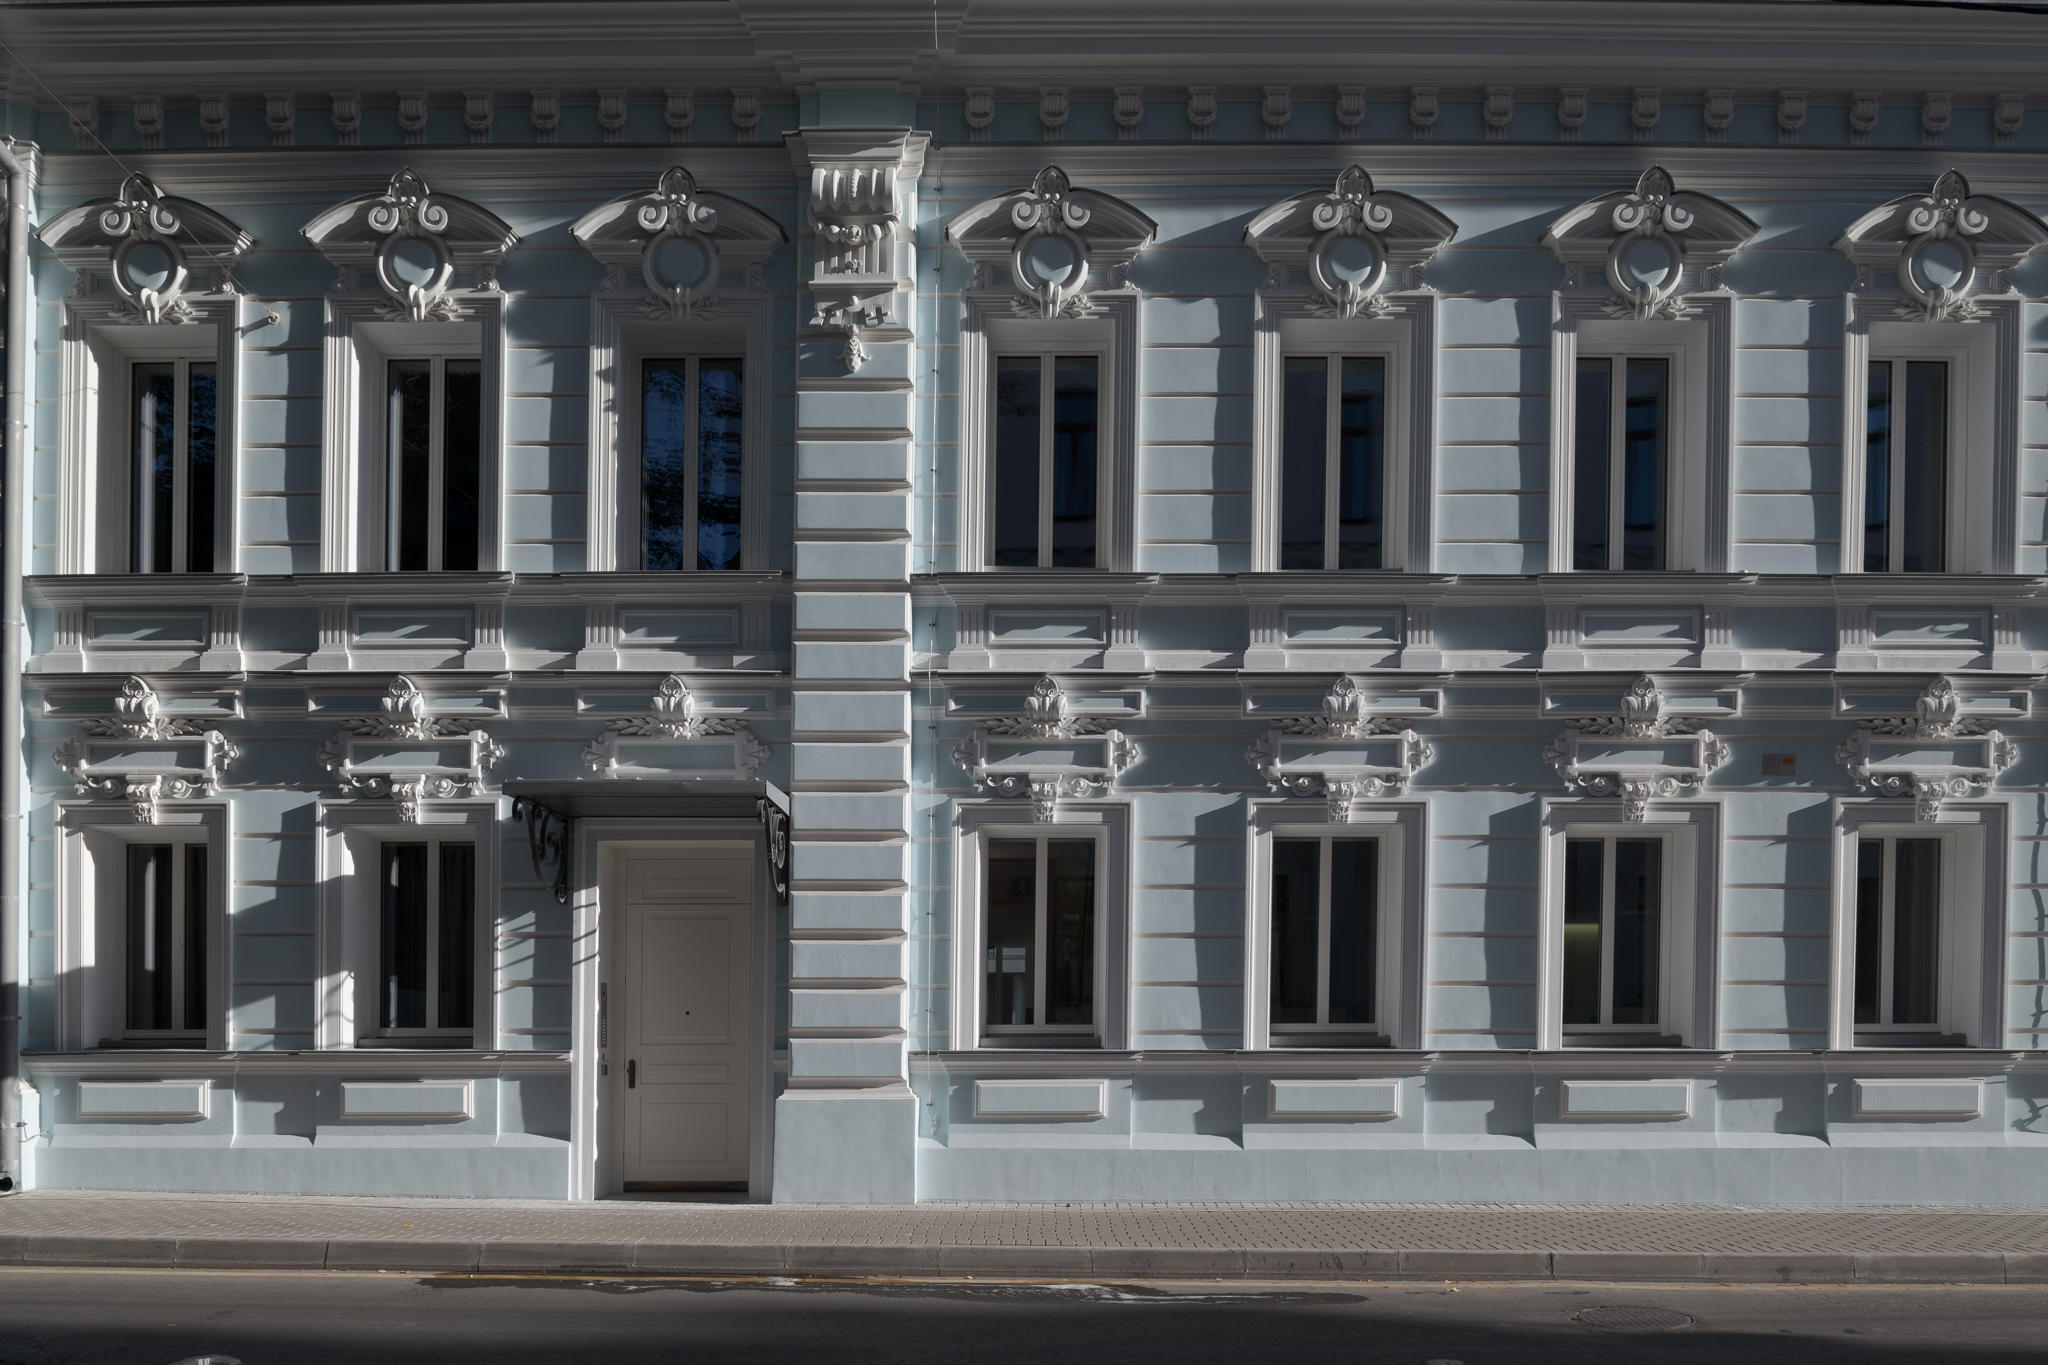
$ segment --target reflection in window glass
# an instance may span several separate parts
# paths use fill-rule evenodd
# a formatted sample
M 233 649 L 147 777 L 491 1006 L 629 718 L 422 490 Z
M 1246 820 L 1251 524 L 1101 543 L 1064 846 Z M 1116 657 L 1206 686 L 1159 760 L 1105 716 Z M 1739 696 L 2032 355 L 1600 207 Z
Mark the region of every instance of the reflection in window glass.
M 1383 566 L 1385 475 L 1386 361 L 1378 356 L 1292 356 L 1283 360 L 1279 518 L 1279 568 L 1375 570 Z
M 130 845 L 127 850 L 127 886 L 125 931 L 126 1029 L 137 1033 L 204 1033 L 207 1027 L 207 848 L 203 843 Z
M 994 417 L 994 458 L 991 549 L 993 564 L 999 567 L 1035 567 L 1039 561 L 1039 461 L 1041 398 L 1041 359 L 1035 356 L 1001 356 L 996 358 Z
M 1866 433 L 1863 564 L 1865 572 L 1941 572 L 1947 567 L 1949 367 L 1946 361 L 1878 360 L 1869 365 Z
M 1094 1029 L 1096 985 L 1096 845 L 1093 839 L 991 839 L 986 850 L 984 898 L 984 1029 L 996 1034 L 1040 1029 L 1060 1034 L 1085 1034 Z
M 1568 838 L 1565 848 L 1561 1004 L 1566 1027 L 1656 1030 L 1661 1026 L 1661 956 L 1665 895 L 1662 840 L 1611 837 Z
M 1052 564 L 1056 567 L 1094 567 L 1096 559 L 1098 361 L 1092 356 L 1061 356 L 1054 361 L 1052 477 Z
M 474 997 L 475 849 L 470 843 L 393 843 L 384 844 L 381 851 L 379 946 L 379 1022 L 384 1032 L 464 1032 L 473 1027 Z
M 135 572 L 213 572 L 217 486 L 217 368 L 213 363 L 178 360 L 135 364 L 131 373 L 133 410 L 130 526 L 131 566 Z
M 1939 1020 L 1940 912 L 1942 893 L 1942 850 L 1939 838 L 1865 838 L 1858 840 L 1857 856 L 1854 1014 L 1856 1025 L 1921 1030 L 1936 1028 Z
M 1668 537 L 1670 408 L 1670 360 L 1659 357 L 1582 357 L 1576 369 L 1573 486 L 1573 568 L 1579 570 L 1661 570 L 1669 567 Z M 1619 394 L 1616 379 L 1617 364 L 1621 373 Z
M 1274 838 L 1271 874 L 1272 942 L 1270 1019 L 1277 1032 L 1346 1029 L 1353 1033 L 1374 1031 L 1377 1024 L 1379 845 L 1377 838 Z
M 387 567 L 402 571 L 472 571 L 480 565 L 482 462 L 482 367 L 478 360 L 434 358 L 393 359 L 386 363 Z
M 989 563 L 995 567 L 1093 567 L 1098 559 L 1100 361 L 1094 356 L 1009 355 L 994 357 L 989 493 Z
M 641 467 L 642 567 L 649 570 L 695 569 L 709 571 L 736 569 L 741 565 L 744 404 L 743 363 L 737 358 L 688 358 L 642 362 Z

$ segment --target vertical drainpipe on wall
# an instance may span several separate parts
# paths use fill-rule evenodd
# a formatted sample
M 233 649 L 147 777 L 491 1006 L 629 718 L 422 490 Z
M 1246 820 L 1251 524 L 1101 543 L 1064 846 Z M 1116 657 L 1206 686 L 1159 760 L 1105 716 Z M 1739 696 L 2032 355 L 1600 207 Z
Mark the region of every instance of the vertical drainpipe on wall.
M 24 629 L 22 548 L 27 432 L 26 390 L 33 310 L 27 260 L 30 188 L 28 172 L 9 142 L 0 141 L 0 168 L 7 175 L 4 410 L 4 463 L 0 463 L 0 618 L 0 1193 L 18 1188 L 21 1182 L 21 1008 L 23 967 L 21 881 L 26 859 L 23 813 L 21 650 Z

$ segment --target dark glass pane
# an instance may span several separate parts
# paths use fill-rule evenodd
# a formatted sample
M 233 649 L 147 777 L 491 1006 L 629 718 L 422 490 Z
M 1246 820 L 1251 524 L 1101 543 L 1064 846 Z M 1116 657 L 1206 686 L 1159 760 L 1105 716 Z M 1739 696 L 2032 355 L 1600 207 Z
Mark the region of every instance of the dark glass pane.
M 1345 839 L 1332 841 L 1330 921 L 1329 1022 L 1335 1024 L 1368 1024 L 1376 1022 L 1375 1008 L 1378 841 L 1370 839 Z
M 1613 361 L 1606 359 L 1581 359 L 1577 362 L 1573 486 L 1573 566 L 1575 570 L 1606 570 L 1609 566 L 1611 407 Z
M 990 842 L 987 866 L 985 952 L 985 1021 L 990 1026 L 1033 1025 L 1033 955 L 1036 927 L 1036 844 L 1030 841 L 996 840 Z
M 171 1008 L 173 931 L 172 849 L 170 845 L 131 845 L 128 849 L 128 881 L 126 939 L 127 979 L 126 1027 L 133 1030 L 158 1030 L 173 1027 Z
M 1306 1024 L 1316 1022 L 1320 848 L 1318 840 L 1274 839 L 1272 861 L 1272 907 L 1273 929 L 1271 981 L 1271 1022 L 1275 1024 Z
M 1604 851 L 1602 840 L 1567 840 L 1566 849 L 1562 1003 L 1564 1024 L 1600 1024 L 1601 912 Z
M 1877 1024 L 1880 1020 L 1880 1002 L 1882 995 L 1883 916 L 1882 879 L 1884 841 L 1872 838 L 1859 840 L 1857 860 L 1854 1004 L 1854 1019 L 1857 1024 Z
M 1895 839 L 1892 1010 L 1892 1023 L 1921 1025 L 1938 1023 L 1938 939 L 1941 869 L 1941 841 L 1919 838 Z
M 1053 496 L 1053 566 L 1094 568 L 1096 561 L 1098 483 L 1098 360 L 1093 356 L 1076 357 L 1062 356 L 1054 361 Z
M 990 552 L 992 565 L 1006 567 L 1037 567 L 1039 560 L 1039 450 L 1041 407 L 1040 359 L 1029 356 L 1005 356 L 996 358 Z
M 1902 568 L 1909 572 L 1940 572 L 1946 568 L 1948 365 L 1940 361 L 1911 361 L 1905 365 L 1905 407 L 1899 477 L 1903 480 L 1903 527 Z
M 389 567 L 400 571 L 429 569 L 429 516 L 431 420 L 431 360 L 396 360 L 387 362 L 388 394 L 388 523 Z
M 185 910 L 184 937 L 184 998 L 181 1004 L 184 1029 L 197 1032 L 207 1028 L 207 953 L 209 906 L 207 883 L 208 851 L 204 844 L 188 844 L 184 846 Z
M 1052 840 L 1047 847 L 1048 892 L 1046 1022 L 1051 1025 L 1093 1026 L 1094 1020 L 1095 922 L 1095 842 L 1091 840 Z
M 469 1029 L 473 1020 L 473 953 L 475 848 L 469 844 L 445 844 L 440 847 L 440 894 L 437 973 L 437 1027 L 445 1029 Z
M 1613 934 L 1612 1024 L 1656 1025 L 1659 1021 L 1661 885 L 1661 840 L 1616 840 Z
M 698 527 L 696 565 L 700 570 L 738 569 L 740 561 L 741 535 L 741 472 L 743 395 L 742 362 L 736 358 L 699 361 L 698 412 Z
M 482 478 L 482 383 L 480 362 L 472 360 L 449 360 L 444 363 L 443 494 L 443 551 L 441 568 L 454 571 L 471 571 L 479 566 L 480 493 Z
M 133 374 L 135 410 L 133 513 L 133 566 L 136 572 L 169 572 L 172 567 L 174 511 L 176 408 L 175 365 L 168 363 L 136 364 Z
M 1280 486 L 1279 569 L 1321 569 L 1325 567 L 1328 401 L 1328 359 L 1319 357 L 1289 357 L 1284 361 Z
M 1346 569 L 1377 569 L 1382 567 L 1385 418 L 1385 360 L 1379 357 L 1348 357 L 1342 360 L 1339 443 L 1337 452 L 1339 481 L 1338 567 Z
M 688 442 L 689 432 L 687 362 L 652 360 L 644 362 L 641 434 L 641 502 L 644 569 L 672 570 L 686 567 L 687 518 L 690 493 Z
M 215 365 L 195 363 L 188 366 L 187 470 L 187 571 L 204 573 L 214 571 L 217 472 L 217 378 Z
M 380 946 L 380 1022 L 384 1029 L 415 1029 L 426 1027 L 426 978 L 428 889 L 425 844 L 386 844 L 382 851 Z
M 1661 358 L 1631 358 L 1626 363 L 1624 454 L 1625 470 L 1623 527 L 1624 547 L 1623 567 L 1629 570 L 1660 570 L 1667 567 L 1666 507 L 1666 456 L 1669 420 L 1669 361 Z
M 1864 519 L 1864 571 L 1881 572 L 1889 570 L 1889 543 L 1893 429 L 1891 384 L 1892 367 L 1889 361 L 1871 362 L 1868 373 Z

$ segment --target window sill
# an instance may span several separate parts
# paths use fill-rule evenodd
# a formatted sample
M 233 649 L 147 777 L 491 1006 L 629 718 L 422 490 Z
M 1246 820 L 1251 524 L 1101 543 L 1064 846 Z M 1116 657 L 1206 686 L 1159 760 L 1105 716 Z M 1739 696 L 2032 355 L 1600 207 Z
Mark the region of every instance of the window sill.
M 1029 1035 L 1002 1035 L 982 1038 L 977 1045 L 977 1049 L 992 1051 L 1102 1051 L 1102 1043 L 1099 1037 L 1092 1035 L 1033 1034 Z
M 1566 1034 L 1561 1041 L 1565 1049 L 1682 1049 L 1687 1046 L 1678 1036 L 1622 1033 L 1597 1033 L 1593 1034 Z
M 1334 1034 L 1320 1035 L 1274 1034 L 1269 1037 L 1269 1051 L 1295 1050 L 1326 1051 L 1335 1049 L 1384 1050 L 1391 1046 L 1389 1037 L 1381 1034 Z
M 1970 1046 L 1963 1035 L 1923 1032 L 1888 1033 L 1878 1032 L 1858 1032 L 1853 1038 L 1853 1046 L 1857 1048 L 1892 1049 L 1956 1049 Z
M 469 1051 L 492 1050 L 478 1047 L 472 1034 L 452 1037 L 377 1037 L 358 1039 L 354 1045 L 356 1050 L 454 1051 L 461 1050 Z

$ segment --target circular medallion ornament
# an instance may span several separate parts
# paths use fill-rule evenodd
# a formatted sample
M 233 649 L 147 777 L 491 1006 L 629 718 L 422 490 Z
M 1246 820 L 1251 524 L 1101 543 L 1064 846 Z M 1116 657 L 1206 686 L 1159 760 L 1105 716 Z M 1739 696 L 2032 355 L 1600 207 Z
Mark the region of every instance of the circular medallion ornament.
M 414 312 L 423 315 L 425 304 L 445 291 L 453 275 L 453 266 L 445 247 L 437 238 L 411 235 L 396 235 L 387 239 L 379 249 L 375 259 L 375 268 L 381 284 L 394 298 L 419 303 Z
M 1921 302 L 1932 307 L 1939 307 L 1968 293 L 1976 273 L 1976 254 L 1969 242 L 1959 237 L 1925 236 L 1911 244 L 1903 255 L 1900 276 L 1900 286 Z
M 178 257 L 174 249 L 164 242 L 147 239 L 129 239 L 115 253 L 115 271 L 123 292 L 138 298 L 145 290 L 164 293 L 180 272 Z
M 1354 314 L 1368 300 L 1377 295 L 1385 282 L 1389 267 L 1384 248 L 1377 234 L 1349 229 L 1348 225 L 1323 233 L 1310 248 L 1309 266 L 1314 286 L 1348 314 Z
M 689 229 L 678 227 L 651 239 L 642 254 L 642 274 L 648 289 L 679 311 L 684 311 L 710 293 L 717 285 L 718 259 L 715 245 L 711 238 Z

